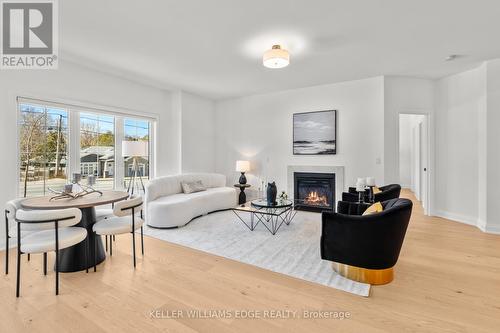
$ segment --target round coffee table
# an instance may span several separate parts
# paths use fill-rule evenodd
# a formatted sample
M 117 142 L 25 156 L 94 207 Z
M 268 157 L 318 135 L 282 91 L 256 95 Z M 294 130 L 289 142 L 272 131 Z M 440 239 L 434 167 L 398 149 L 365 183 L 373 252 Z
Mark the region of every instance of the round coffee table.
M 60 250 L 59 263 L 59 272 L 74 272 L 84 270 L 94 266 L 94 259 L 96 256 L 97 260 L 96 265 L 105 260 L 105 253 L 100 236 L 95 236 L 93 232 L 92 228 L 96 221 L 95 206 L 105 205 L 127 199 L 129 195 L 123 191 L 103 191 L 101 195 L 97 192 L 81 197 L 75 199 L 71 198 L 52 200 L 53 195 L 48 196 L 28 198 L 21 202 L 22 207 L 28 209 L 52 209 L 79 208 L 82 213 L 81 221 L 76 225 L 87 229 L 87 238 L 83 241 L 71 247 Z M 94 258 L 94 249 L 92 245 L 95 237 L 97 244 L 97 253 Z M 86 258 L 88 250 L 88 261 L 86 264 Z

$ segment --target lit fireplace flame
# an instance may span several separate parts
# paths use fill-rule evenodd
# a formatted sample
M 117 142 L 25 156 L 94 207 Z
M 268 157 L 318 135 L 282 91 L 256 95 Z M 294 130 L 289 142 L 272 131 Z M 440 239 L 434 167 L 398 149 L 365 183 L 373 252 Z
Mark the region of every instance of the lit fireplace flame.
M 313 191 L 308 194 L 308 195 L 304 200 L 306 204 L 322 206 L 328 206 L 328 204 L 327 197 L 323 195 L 317 195 L 319 194 L 315 191 Z

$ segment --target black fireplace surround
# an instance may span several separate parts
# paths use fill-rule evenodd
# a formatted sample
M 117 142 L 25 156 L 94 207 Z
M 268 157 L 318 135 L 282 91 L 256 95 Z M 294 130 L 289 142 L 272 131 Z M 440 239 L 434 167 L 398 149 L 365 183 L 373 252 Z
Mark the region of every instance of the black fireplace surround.
M 300 210 L 304 210 L 317 212 L 321 212 L 327 210 L 333 211 L 335 203 L 335 173 L 294 172 L 294 195 L 295 209 Z

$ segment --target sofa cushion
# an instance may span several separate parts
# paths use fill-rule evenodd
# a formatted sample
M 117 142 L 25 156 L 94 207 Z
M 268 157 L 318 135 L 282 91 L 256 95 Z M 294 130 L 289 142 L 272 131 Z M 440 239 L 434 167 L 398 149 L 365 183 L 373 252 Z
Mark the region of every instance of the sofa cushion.
M 369 215 L 377 213 L 382 212 L 384 209 L 381 203 L 379 202 L 375 202 L 377 203 L 374 203 L 365 210 L 362 215 L 363 216 Z
M 202 183 L 201 180 L 196 180 L 198 181 L 183 181 L 182 180 L 181 185 L 183 192 L 183 193 L 188 194 L 197 192 L 204 191 L 207 189 Z

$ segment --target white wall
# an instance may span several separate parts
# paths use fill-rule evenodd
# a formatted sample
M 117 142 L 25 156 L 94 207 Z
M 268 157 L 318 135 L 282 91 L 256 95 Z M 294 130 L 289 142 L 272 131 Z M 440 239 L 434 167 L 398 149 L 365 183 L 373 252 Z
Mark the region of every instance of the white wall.
M 411 166 L 412 143 L 411 132 L 413 127 L 412 116 L 410 115 L 400 115 L 399 126 L 399 183 L 402 187 L 407 188 L 411 188 L 411 172 L 412 164 Z
M 500 201 L 499 197 L 500 181 L 499 173 L 500 169 L 500 58 L 486 62 L 486 69 L 487 76 L 486 80 L 487 92 L 486 113 L 483 112 L 482 118 L 486 128 L 486 146 L 485 155 L 480 153 L 480 160 L 482 164 L 486 165 L 486 171 L 484 179 L 480 180 L 483 184 L 486 184 L 486 194 L 484 194 L 484 189 L 480 189 L 480 193 L 481 197 L 486 197 L 486 220 L 479 220 L 480 226 L 489 232 L 500 233 L 500 214 L 499 205 Z
M 436 94 L 436 145 L 435 149 L 436 171 L 436 195 L 435 199 L 436 213 L 441 216 L 476 225 L 479 215 L 478 198 L 480 177 L 479 176 L 479 153 L 481 149 L 479 116 L 484 112 L 486 94 L 485 65 L 475 69 L 447 77 L 437 81 Z
M 259 186 L 259 178 L 269 181 L 275 180 L 279 190 L 287 190 L 287 165 L 345 166 L 345 187 L 355 183 L 356 177 L 363 176 L 374 176 L 379 184 L 384 184 L 384 110 L 383 99 L 384 79 L 380 77 L 361 80 L 291 90 L 216 102 L 216 171 L 227 175 L 230 181 L 237 182 L 238 175 L 235 171 L 235 161 L 239 159 L 247 159 L 251 161 L 251 170 L 248 174 L 249 181 L 255 188 Z M 337 109 L 337 154 L 328 156 L 294 156 L 292 152 L 292 125 L 293 113 Z
M 182 153 L 181 168 L 182 172 L 215 172 L 215 103 L 211 100 L 184 92 L 182 92 L 181 100 L 182 106 Z

